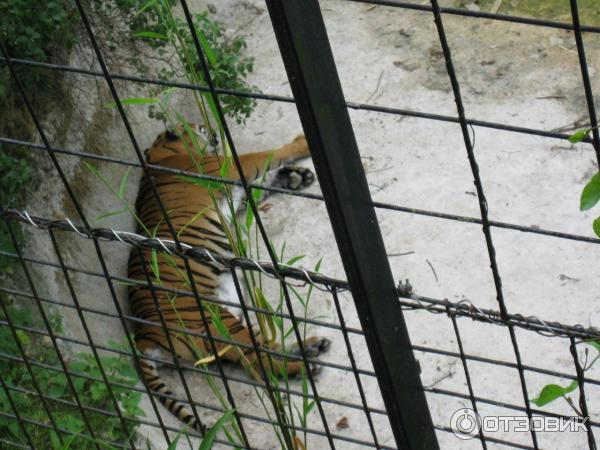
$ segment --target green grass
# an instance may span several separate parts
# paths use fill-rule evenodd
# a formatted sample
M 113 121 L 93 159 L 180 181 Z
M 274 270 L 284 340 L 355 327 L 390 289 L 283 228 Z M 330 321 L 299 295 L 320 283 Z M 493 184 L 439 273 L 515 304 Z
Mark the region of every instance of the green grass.
M 28 160 L 23 157 L 13 156 L 7 153 L 0 143 L 0 208 L 17 208 L 22 206 L 24 189 L 30 185 L 32 171 Z M 8 228 L 9 224 L 1 220 L 0 225 L 0 250 L 12 253 L 14 253 L 15 249 Z M 16 259 L 6 256 L 0 255 L 0 276 L 4 273 L 11 274 L 16 263 Z M 10 225 L 17 241 L 17 245 L 23 245 L 24 238 L 21 225 L 12 221 Z
M 94 442 L 84 436 L 89 433 L 81 413 L 75 405 L 75 397 L 60 367 L 57 354 L 46 338 L 18 329 L 17 336 L 29 360 L 57 368 L 59 372 L 45 367 L 32 367 L 33 376 L 44 395 L 48 396 L 47 404 L 58 427 L 69 431 L 61 436 L 63 445 L 53 430 L 31 424 L 25 425 L 36 450 L 62 450 L 68 441 L 71 449 L 86 450 L 96 448 Z M 9 389 L 9 393 L 22 418 L 50 425 L 50 421 L 35 390 L 34 382 L 24 364 L 3 359 L 0 365 L 0 376 L 8 386 L 18 390 Z M 111 383 L 119 383 L 124 387 L 111 387 L 125 417 L 132 417 L 145 415 L 139 406 L 142 394 L 126 387 L 137 385 L 138 378 L 130 359 L 122 356 L 102 356 L 101 364 Z M 103 382 L 87 379 L 80 376 L 71 376 L 77 395 L 84 406 L 114 412 L 113 402 L 107 387 Z M 123 443 L 127 442 L 127 437 L 117 417 L 87 410 L 86 415 L 97 439 Z M 65 359 L 70 372 L 100 380 L 102 375 L 93 355 L 86 353 L 79 353 Z M 27 440 L 16 419 L 0 415 L 0 438 L 27 445 Z M 3 324 L 0 328 L 0 352 L 19 358 L 23 356 L 9 328 Z M 19 309 L 9 306 L 8 311 L 14 324 L 29 327 L 41 326 L 28 309 Z M 0 388 L 0 412 L 14 414 L 6 392 Z M 53 319 L 54 332 L 60 331 L 60 321 Z M 136 430 L 135 423 L 129 422 L 129 434 Z M 5 316 L 0 312 L 0 320 L 5 320 Z

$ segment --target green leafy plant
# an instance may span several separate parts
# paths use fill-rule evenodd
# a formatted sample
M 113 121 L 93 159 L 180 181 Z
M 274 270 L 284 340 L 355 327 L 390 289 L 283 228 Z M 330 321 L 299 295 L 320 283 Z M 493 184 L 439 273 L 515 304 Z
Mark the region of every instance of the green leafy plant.
M 600 172 L 598 172 L 590 180 L 583 189 L 580 200 L 580 210 L 585 211 L 594 207 L 600 200 Z M 587 128 L 578 131 L 569 137 L 569 141 L 572 143 L 578 143 L 585 139 L 594 128 Z M 596 235 L 600 238 L 600 217 L 597 217 L 593 223 L 593 229 Z
M 42 392 L 46 395 L 50 411 L 58 427 L 70 432 L 64 435 L 62 445 L 54 431 L 31 424 L 26 425 L 28 433 L 31 437 L 35 448 L 56 450 L 69 448 L 83 450 L 96 448 L 95 442 L 87 435 L 88 431 L 67 380 L 60 367 L 57 354 L 44 338 L 19 328 L 17 334 L 29 360 L 38 364 L 32 366 L 33 375 Z M 98 440 L 125 442 L 128 437 L 122 428 L 120 420 L 114 416 L 99 413 L 92 409 L 114 411 L 113 404 L 107 387 L 102 380 L 100 370 L 94 357 L 87 353 L 79 353 L 67 359 L 67 364 L 77 395 L 84 406 L 89 408 L 85 413 Z M 112 385 L 112 390 L 124 416 L 132 418 L 145 415 L 139 406 L 142 393 L 129 389 L 139 380 L 129 358 L 119 356 L 103 356 L 100 362 Z M 40 407 L 40 400 L 34 390 L 32 379 L 22 363 L 9 363 L 5 360 L 0 366 L 0 376 L 9 387 L 10 395 L 22 417 L 49 425 L 49 420 L 44 409 Z M 26 445 L 27 441 L 16 419 L 0 415 L 0 437 Z M 9 328 L 3 324 L 0 328 L 0 353 L 18 358 L 22 356 Z M 7 307 L 8 312 L 14 324 L 21 327 L 35 327 L 39 325 L 27 308 Z M 5 390 L 0 390 L 0 412 L 14 414 Z M 60 321 L 54 319 L 54 332 L 60 332 Z M 130 422 L 129 432 L 133 432 L 136 427 L 135 422 Z M 121 349 L 119 345 L 111 343 L 112 348 Z M 0 312 L 0 319 L 5 320 L 4 315 Z
M 563 386 L 556 384 L 549 384 L 544 386 L 536 398 L 531 401 L 538 406 L 542 407 L 560 398 L 564 398 L 571 407 L 581 416 L 581 414 L 574 404 L 569 395 L 572 392 L 578 387 L 578 380 L 573 380 L 569 385 Z M 586 185 L 583 190 L 580 199 L 580 210 L 585 211 L 594 207 L 600 200 L 600 173 L 598 171 Z M 600 343 L 596 341 L 586 341 L 585 343 L 595 348 L 598 352 L 595 358 L 588 364 L 587 359 L 589 349 L 585 348 L 586 362 L 583 366 L 583 370 L 586 371 L 592 367 L 600 357 Z M 573 144 L 578 143 L 584 140 L 594 128 L 590 128 L 582 129 L 570 136 L 568 140 Z M 593 229 L 596 235 L 600 237 L 600 216 L 593 223 Z
M 78 12 L 74 2 L 67 0 L 0 0 L 0 39 L 4 42 L 11 57 L 34 60 L 44 62 L 65 58 L 74 45 L 79 42 L 82 27 Z M 127 39 L 132 44 L 136 42 L 131 34 L 142 30 L 159 31 L 160 23 L 153 9 L 140 9 L 147 0 L 83 0 L 83 6 L 88 11 L 93 11 L 90 17 L 95 27 L 99 37 L 98 41 L 110 49 L 122 46 Z M 29 67 L 19 71 L 19 76 L 28 92 L 35 90 L 39 93 L 47 90 L 47 83 L 54 80 L 45 72 L 33 70 Z M 7 68 L 4 63 L 0 63 L 0 96 L 7 93 L 11 83 Z M 173 7 L 175 0 L 165 0 L 164 4 Z
M 70 0 L 0 0 L 0 38 L 11 58 L 57 63 L 64 62 L 82 35 L 82 24 L 75 4 Z M 132 46 L 140 41 L 132 35 L 140 30 L 153 30 L 160 25 L 153 9 L 140 10 L 147 0 L 83 0 L 86 11 L 95 11 L 90 16 L 101 44 L 111 49 L 128 41 Z M 22 206 L 24 189 L 30 186 L 32 168 L 35 164 L 34 158 L 26 158 L 22 149 L 15 145 L 0 145 L 0 208 Z M 5 62 L 0 60 L 0 134 L 30 141 L 34 129 L 28 112 Z M 62 75 L 56 71 L 49 72 L 31 67 L 15 64 L 14 68 L 33 108 L 41 118 L 49 111 L 49 105 L 56 104 L 56 99 L 62 94 Z M 15 252 L 4 222 L 0 222 L 0 250 Z M 14 259 L 0 255 L 0 274 L 13 272 Z M 20 247 L 25 243 L 19 226 L 12 225 Z M 149 68 L 140 64 L 139 52 L 133 52 L 136 56 L 133 62 L 143 72 Z M 162 2 L 173 6 L 175 0 Z
M 538 407 L 544 406 L 550 403 L 559 398 L 567 398 L 567 395 L 578 387 L 578 383 L 577 380 L 573 380 L 569 385 L 565 387 L 555 384 L 549 384 L 543 387 L 543 388 L 538 396 L 532 400 Z
M 203 49 L 210 64 L 212 80 L 217 88 L 248 92 L 258 89 L 245 82 L 248 75 L 254 69 L 254 59 L 243 54 L 247 46 L 244 37 L 238 36 L 230 39 L 225 36 L 223 26 L 217 21 L 211 18 L 208 11 L 194 15 L 194 26 Z M 193 39 L 186 22 L 174 16 L 171 2 L 167 0 L 150 0 L 139 11 L 146 13 L 151 12 L 158 19 L 153 28 L 136 32 L 134 35 L 146 41 L 154 47 L 165 47 L 174 50 L 180 63 L 179 69 L 173 65 L 159 71 L 159 77 L 166 80 L 182 76 L 190 83 L 204 86 L 208 86 L 197 58 Z M 255 100 L 251 98 L 226 95 L 221 95 L 220 99 L 224 113 L 235 119 L 237 123 L 244 123 L 255 107 Z M 150 111 L 151 116 L 165 121 L 165 111 L 151 106 Z M 205 121 L 205 125 L 210 126 L 204 105 L 199 103 L 199 109 Z M 211 98 L 207 95 L 202 95 L 212 113 L 216 113 Z
M 5 152 L 0 143 L 0 208 L 12 208 L 21 206 L 23 199 L 23 191 L 30 183 L 32 170 L 27 160 L 14 157 Z M 15 252 L 14 246 L 7 227 L 11 226 L 18 245 L 22 245 L 24 240 L 23 233 L 19 224 L 0 221 L 0 250 L 13 253 Z M 0 275 L 4 273 L 12 273 L 15 262 L 15 259 L 4 255 L 0 255 Z
M 76 31 L 72 23 L 76 23 L 73 8 L 68 8 L 65 0 L 50 0 L 41 2 L 36 0 L 0 0 L 0 38 L 5 44 L 11 57 L 30 59 L 43 62 L 48 60 L 58 53 L 70 50 L 77 40 Z M 42 72 L 28 68 L 27 70 L 19 70 L 19 75 L 26 88 L 43 88 L 44 83 L 50 81 Z M 0 62 L 0 96 L 4 97 L 12 86 L 7 66 Z
M 77 40 L 73 8 L 67 8 L 67 0 L 0 0 L 0 38 L 11 58 L 30 59 L 43 62 L 58 60 L 71 49 Z M 24 157 L 23 151 L 14 145 L 0 145 L 0 208 L 21 206 L 23 189 L 29 186 L 32 161 Z M 0 133 L 23 139 L 31 139 L 32 131 L 31 120 L 5 62 L 0 61 Z M 15 70 L 35 110 L 42 115 L 46 112 L 50 93 L 59 91 L 60 77 L 55 74 L 51 75 L 31 67 L 15 65 Z M 0 222 L 0 250 L 15 252 L 5 222 Z M 4 273 L 12 273 L 15 260 L 0 255 L 0 275 Z M 23 235 L 19 226 L 11 225 L 17 237 L 18 244 L 23 245 Z M 0 57 L 5 55 L 0 50 Z
M 600 200 L 600 172 L 597 172 L 587 184 L 584 188 L 581 195 L 580 204 L 580 210 L 583 211 L 590 209 L 596 205 Z M 597 217 L 593 223 L 593 229 L 596 235 L 600 238 L 600 217 Z
M 583 417 L 582 413 L 575 405 L 569 394 L 577 389 L 579 385 L 578 380 L 574 380 L 566 386 L 562 386 L 557 384 L 548 384 L 543 387 L 537 397 L 533 398 L 532 401 L 536 406 L 542 407 L 558 399 L 563 398 L 575 412 L 578 416 Z M 591 340 L 582 342 L 596 350 L 596 354 L 593 359 L 589 362 L 589 347 L 586 347 L 584 352 L 585 356 L 585 360 L 582 365 L 583 372 L 590 370 L 596 363 L 600 357 L 600 342 Z

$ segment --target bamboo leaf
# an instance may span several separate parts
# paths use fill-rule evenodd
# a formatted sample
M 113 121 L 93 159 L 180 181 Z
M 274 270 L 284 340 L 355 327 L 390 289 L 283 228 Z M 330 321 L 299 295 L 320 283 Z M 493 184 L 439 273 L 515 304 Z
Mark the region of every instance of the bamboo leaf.
M 186 428 L 184 427 L 185 428 L 181 429 L 168 447 L 167 450 L 176 450 L 178 445 L 178 443 L 183 433 L 185 433 Z
M 313 271 L 317 273 L 319 273 L 321 265 L 324 257 L 321 257 L 316 264 Z
M 231 166 L 232 157 L 230 156 L 226 156 L 221 166 L 219 171 L 220 175 L 222 178 L 226 178 L 229 174 L 230 164 Z
M 304 428 L 305 424 L 304 418 L 303 416 L 297 405 L 294 402 L 293 406 L 299 419 L 301 424 Z
M 204 214 L 211 208 L 207 206 L 202 209 L 195 215 L 181 228 L 178 230 L 177 234 L 178 239 L 187 227 L 188 227 L 198 219 L 204 215 Z
M 254 220 L 254 214 L 252 209 L 249 204 L 247 204 L 246 209 L 246 213 L 245 222 L 246 230 L 249 234 L 251 226 Z
M 302 383 L 302 388 L 303 398 L 305 402 L 308 400 L 308 379 L 306 371 L 306 369 L 302 365 L 301 372 Z
M 257 205 L 262 199 L 264 195 L 265 190 L 264 192 L 262 189 L 253 189 L 251 192 L 251 194 L 255 204 Z
M 255 296 L 257 305 L 261 308 L 266 309 L 272 312 L 273 310 L 271 306 L 265 297 L 260 287 L 256 286 L 255 289 Z M 275 339 L 276 335 L 276 327 L 272 315 L 260 314 L 264 319 L 267 323 L 271 334 L 270 339 L 271 340 Z
M 100 221 L 101 220 L 109 217 L 118 215 L 129 211 L 125 210 L 121 210 L 119 211 L 114 211 L 106 213 L 96 217 L 94 220 L 96 221 Z
M 123 105 L 130 105 L 151 104 L 155 104 L 160 103 L 160 100 L 156 98 L 129 98 L 125 99 L 121 99 L 120 102 Z M 111 102 L 105 105 L 106 108 L 115 108 L 118 104 L 115 102 Z
M 215 361 L 216 357 L 214 355 L 210 355 L 203 358 L 202 358 L 194 363 L 194 367 L 211 363 Z M 229 344 L 219 351 L 218 352 L 218 356 L 221 357 L 231 349 L 234 347 L 230 344 Z
M 290 328 L 284 335 L 284 340 L 288 338 L 292 333 L 294 330 L 293 326 L 292 328 L 291 326 Z
M 175 92 L 176 88 L 172 87 L 166 89 L 160 93 L 160 106 L 163 110 L 167 110 L 171 100 L 173 92 Z
M 306 256 L 304 255 L 297 255 L 297 256 L 290 258 L 286 263 L 286 265 L 291 266 L 292 266 L 297 262 L 304 258 Z
M 157 251 L 154 249 L 152 249 L 151 254 L 151 268 L 153 273 L 156 280 L 160 280 L 160 272 L 159 268 Z
M 136 221 L 141 228 L 149 235 L 149 231 L 143 222 L 139 218 L 136 213 L 119 194 L 115 188 L 111 184 L 100 172 L 95 166 L 87 162 L 83 161 L 84 166 L 97 178 L 105 185 L 114 196 L 118 198 L 123 207 L 127 210 Z
M 22 344 L 26 346 L 30 344 L 31 340 L 29 335 L 25 332 L 22 330 L 16 330 L 16 334 L 18 338 L 18 339 L 21 343 Z
M 100 174 L 98 169 L 92 164 L 83 161 L 84 166 L 91 172 L 96 176 L 102 180 L 102 178 Z
M 230 335 L 229 331 L 227 327 L 224 323 L 221 316 L 219 307 L 209 307 L 209 312 L 211 316 L 212 321 L 220 335 L 225 338 L 229 339 Z
M 120 183 L 119 190 L 119 195 L 122 200 L 125 191 L 127 180 L 131 172 L 132 168 L 133 167 L 129 167 L 123 176 Z
M 211 67 L 215 67 L 217 64 L 217 58 L 215 52 L 210 45 L 203 31 L 199 27 L 195 27 L 199 41 Z
M 233 409 L 225 412 L 221 417 L 208 431 L 202 441 L 198 449 L 199 450 L 208 450 L 212 449 L 214 441 L 217 435 L 220 430 L 233 414 L 234 410 Z
M 187 121 L 178 113 L 176 114 L 179 120 L 188 136 L 191 140 L 193 149 L 198 155 L 203 156 L 206 149 L 206 145 L 201 145 L 198 139 L 196 132 L 192 130 Z M 190 150 L 187 146 L 185 139 L 184 142 L 185 146 L 188 153 L 193 160 L 196 167 L 199 169 L 201 165 L 199 160 L 196 159 L 195 155 L 191 154 Z M 198 170 L 202 172 L 204 170 Z
M 198 178 L 189 176 L 178 176 L 179 179 L 183 180 L 195 185 L 200 186 L 207 189 L 218 189 L 222 188 L 223 183 L 219 181 L 203 179 Z
M 142 31 L 140 32 L 134 33 L 134 36 L 142 38 L 155 39 L 167 42 L 169 41 L 168 36 L 165 35 L 160 33 L 149 31 Z
M 154 6 L 157 2 L 157 0 L 149 0 L 146 4 L 141 7 L 135 14 L 134 17 L 136 17 L 141 14 L 148 9 Z
M 283 259 L 284 254 L 286 246 L 286 241 L 284 241 L 282 245 L 280 256 L 278 261 L 282 261 Z

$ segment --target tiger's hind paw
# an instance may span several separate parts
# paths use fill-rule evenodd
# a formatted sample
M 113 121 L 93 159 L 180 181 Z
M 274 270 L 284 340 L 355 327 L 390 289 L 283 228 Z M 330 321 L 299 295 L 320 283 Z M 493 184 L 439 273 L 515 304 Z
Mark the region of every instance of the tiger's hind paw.
M 314 337 L 310 337 L 304 341 L 304 352 L 307 358 L 314 358 L 327 351 L 328 351 L 331 345 L 331 341 L 328 338 L 312 336 Z M 290 353 L 297 355 L 301 355 L 300 349 L 297 343 L 294 343 L 290 349 Z
M 284 166 L 278 170 L 276 177 L 273 183 L 274 186 L 294 190 L 296 190 L 310 186 L 315 180 L 314 174 L 310 169 L 299 166 Z

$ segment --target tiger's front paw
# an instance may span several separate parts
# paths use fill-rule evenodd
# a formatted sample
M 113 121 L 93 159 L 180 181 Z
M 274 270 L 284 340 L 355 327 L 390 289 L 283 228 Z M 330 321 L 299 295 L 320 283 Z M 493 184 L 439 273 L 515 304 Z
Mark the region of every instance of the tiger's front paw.
M 311 185 L 315 180 L 315 175 L 310 169 L 299 166 L 284 166 L 278 170 L 274 183 L 274 186 L 294 190 L 302 189 Z

